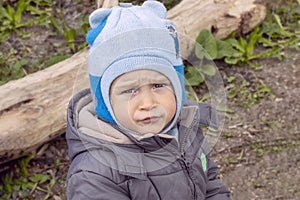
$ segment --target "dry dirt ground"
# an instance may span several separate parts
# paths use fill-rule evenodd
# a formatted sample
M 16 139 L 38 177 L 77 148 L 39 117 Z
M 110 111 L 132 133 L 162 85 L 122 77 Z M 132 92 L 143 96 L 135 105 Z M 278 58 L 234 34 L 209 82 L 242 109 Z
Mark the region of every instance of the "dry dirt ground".
M 263 66 L 262 70 L 256 71 L 247 68 L 241 68 L 234 70 L 228 70 L 229 75 L 233 73 L 246 79 L 250 75 L 256 77 L 257 81 L 262 82 L 272 87 L 273 95 L 265 98 L 259 103 L 250 108 L 244 108 L 236 104 L 236 102 L 229 100 L 229 107 L 233 109 L 238 116 L 238 119 L 227 119 L 222 135 L 213 152 L 213 156 L 221 169 L 223 179 L 230 188 L 233 194 L 233 199 L 300 199 L 300 96 L 300 54 L 296 51 L 287 51 L 285 53 L 288 58 L 284 61 L 280 61 L 276 59 L 269 59 L 258 61 Z
M 251 89 L 257 84 L 270 86 L 272 90 L 272 95 L 267 95 L 251 107 L 242 106 L 241 98 L 228 99 L 228 107 L 234 111 L 227 118 L 221 136 L 212 151 L 212 157 L 220 167 L 221 177 L 232 192 L 233 199 L 239 200 L 256 199 L 300 199 L 300 193 L 300 114 L 300 77 L 300 55 L 297 51 L 289 50 L 285 52 L 287 59 L 280 61 L 277 59 L 267 59 L 258 61 L 262 68 L 261 70 L 255 70 L 248 66 L 234 67 L 230 67 L 221 62 L 217 63 L 219 69 L 224 80 L 231 76 L 237 77 L 236 80 L 241 82 L 245 80 L 251 84 L 245 90 L 254 93 Z M 40 153 L 28 164 L 29 176 L 36 174 L 42 174 L 49 175 L 55 182 L 54 186 L 51 188 L 50 199 L 66 199 L 65 192 L 65 179 L 69 164 L 67 156 L 67 146 L 63 135 L 42 146 Z M 54 44 L 59 44 L 63 39 L 48 37 L 44 34 L 40 34 L 40 39 L 32 42 L 46 51 Z M 43 199 L 47 194 L 47 185 L 42 185 L 43 191 L 39 188 L 35 188 L 27 199 Z M 69 14 L 69 20 L 78 15 L 79 11 L 75 11 Z M 19 45 L 18 40 L 13 40 L 10 45 Z M 86 5 L 78 9 L 87 12 Z

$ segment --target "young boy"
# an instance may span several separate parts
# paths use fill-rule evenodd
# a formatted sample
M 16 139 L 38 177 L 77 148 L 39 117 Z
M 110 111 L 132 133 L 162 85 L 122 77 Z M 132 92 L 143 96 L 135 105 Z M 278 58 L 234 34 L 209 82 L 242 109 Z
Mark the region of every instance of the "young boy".
M 217 126 L 214 111 L 209 105 L 186 101 L 184 86 L 184 67 L 179 54 L 178 40 L 175 28 L 171 21 L 166 19 L 166 8 L 160 3 L 156 1 L 147 1 L 141 6 L 133 6 L 125 4 L 108 9 L 99 9 L 93 12 L 90 17 L 91 29 L 87 36 L 90 48 L 88 59 L 90 82 L 90 88 L 79 93 L 73 97 L 68 108 L 68 124 L 66 137 L 68 144 L 71 163 L 67 179 L 67 199 L 155 200 L 162 199 L 170 200 L 197 199 L 230 199 L 230 194 L 220 179 L 217 178 L 218 172 L 217 168 L 208 156 L 208 148 L 201 130 L 200 125 L 209 125 Z

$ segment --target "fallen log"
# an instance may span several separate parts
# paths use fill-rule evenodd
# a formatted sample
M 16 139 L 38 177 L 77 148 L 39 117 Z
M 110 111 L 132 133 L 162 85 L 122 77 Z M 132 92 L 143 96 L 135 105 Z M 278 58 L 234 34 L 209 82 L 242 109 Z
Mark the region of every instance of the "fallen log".
M 88 87 L 88 77 L 86 71 L 86 66 L 87 48 L 66 60 L 52 66 L 46 69 L 35 73 L 18 80 L 10 82 L 0 87 L 0 94 L 1 98 L 0 105 L 0 164 L 34 152 L 39 147 L 51 139 L 65 132 L 66 124 L 66 107 L 72 95 L 82 89 Z M 226 37 L 233 31 L 237 31 L 237 33 L 246 33 L 262 22 L 265 16 L 265 7 L 254 3 L 255 0 L 181 0 L 183 1 L 169 11 L 167 17 L 175 22 L 179 33 L 194 41 L 201 29 L 207 29 L 214 33 L 217 38 L 221 39 Z M 183 44 L 181 50 L 184 57 L 190 54 L 193 49 Z M 103 5 L 112 6 L 106 0 L 99 0 L 98 5 Z M 115 6 L 116 1 L 112 1 Z

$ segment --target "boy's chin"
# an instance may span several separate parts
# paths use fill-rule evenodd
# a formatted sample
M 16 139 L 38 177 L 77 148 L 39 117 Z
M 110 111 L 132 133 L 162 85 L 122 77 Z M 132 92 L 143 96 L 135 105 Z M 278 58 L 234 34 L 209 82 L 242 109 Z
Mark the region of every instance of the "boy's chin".
M 161 132 L 161 130 L 142 130 L 144 131 L 139 131 L 139 133 L 143 135 L 150 134 L 154 134 L 154 135 L 162 133 Z
M 153 134 L 155 135 L 161 133 L 161 132 L 163 129 L 163 127 L 150 127 L 145 126 L 140 128 L 136 131 L 139 133 L 143 135 L 149 134 Z
M 170 124 L 168 122 L 167 124 L 164 122 L 160 122 L 162 123 L 155 123 L 142 126 L 139 126 L 138 130 L 135 132 L 137 132 L 143 135 L 150 134 L 154 134 L 154 135 L 162 133 Z

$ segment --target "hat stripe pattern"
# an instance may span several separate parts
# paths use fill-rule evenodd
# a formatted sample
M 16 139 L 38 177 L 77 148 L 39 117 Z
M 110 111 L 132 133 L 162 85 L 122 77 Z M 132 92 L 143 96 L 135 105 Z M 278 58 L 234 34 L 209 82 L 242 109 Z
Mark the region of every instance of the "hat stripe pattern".
M 183 64 L 178 66 L 173 66 L 176 71 L 180 81 L 182 92 L 182 105 L 184 105 L 184 103 L 185 103 L 187 99 L 185 89 L 185 83 L 184 70 L 184 66 Z
M 105 26 L 107 21 L 107 19 L 106 17 L 103 21 L 97 28 L 93 29 L 92 29 L 87 33 L 86 40 L 87 41 L 89 45 L 93 45 L 94 42 L 96 38 L 101 32 Z
M 101 79 L 103 77 L 100 77 L 89 75 L 91 91 L 93 92 L 92 95 L 95 106 L 95 110 L 96 114 L 104 120 L 111 123 L 116 123 L 112 116 L 109 112 L 107 107 L 105 104 L 102 93 L 100 89 L 100 85 Z

